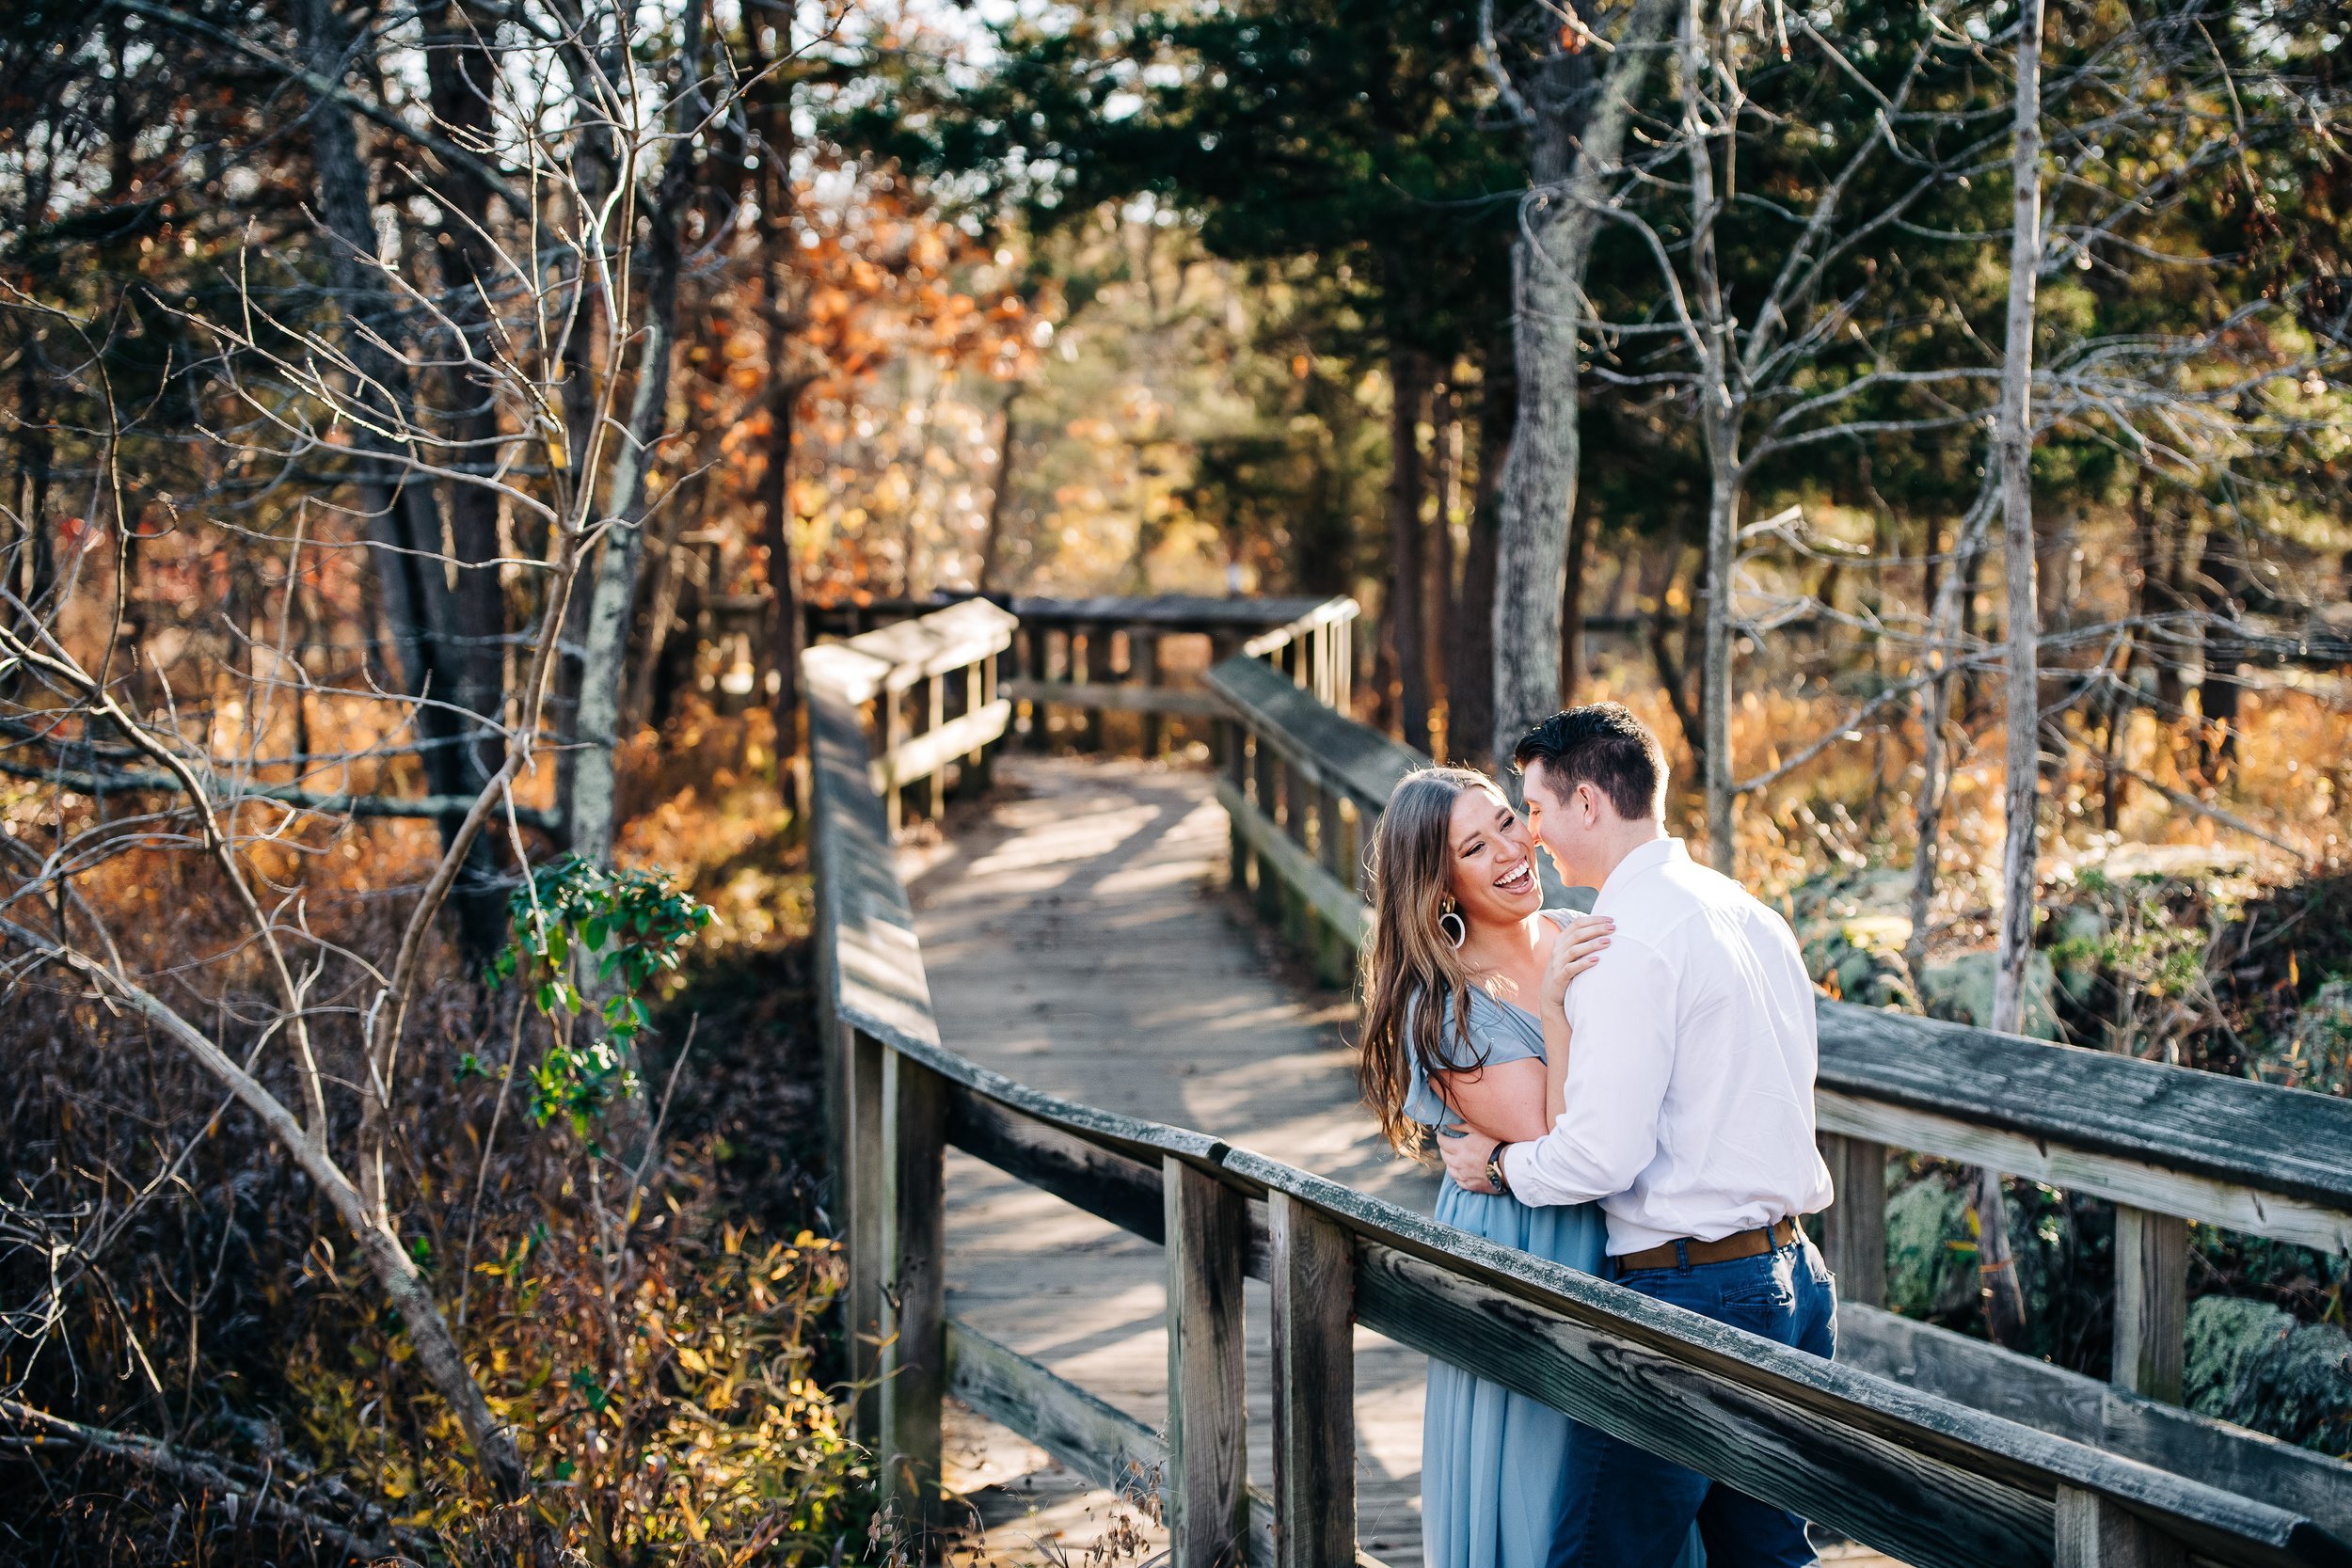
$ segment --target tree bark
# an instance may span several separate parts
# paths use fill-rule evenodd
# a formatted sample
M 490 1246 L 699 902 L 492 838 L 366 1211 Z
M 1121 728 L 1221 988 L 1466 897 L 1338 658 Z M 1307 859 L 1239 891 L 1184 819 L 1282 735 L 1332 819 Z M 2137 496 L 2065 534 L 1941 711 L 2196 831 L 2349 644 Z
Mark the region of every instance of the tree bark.
M 1735 863 L 1731 741 L 1733 583 L 1740 483 L 1739 440 L 1731 386 L 1733 344 L 1716 245 L 1717 175 L 1701 87 L 1714 62 L 1703 35 L 1700 8 L 1690 4 L 1680 12 L 1680 86 L 1692 223 L 1692 261 L 1698 329 L 1693 346 L 1699 369 L 1698 403 L 1710 479 L 1705 537 L 1704 623 L 1700 705 L 1702 778 L 1710 864 L 1727 876 Z
M 2031 497 L 2031 385 L 2036 290 L 2041 261 L 2040 94 L 2042 0 L 2024 0 L 2018 30 L 2012 155 L 2012 229 L 2004 366 L 1996 429 L 2003 520 L 2007 622 L 2003 893 L 1991 1027 L 2014 1034 L 2022 1029 L 2038 890 L 2038 808 L 2040 773 L 2039 610 L 2036 576 L 2038 547 Z M 1989 1328 L 1995 1338 L 2014 1347 L 2025 1324 L 2026 1306 L 2009 1243 L 2005 1200 L 1997 1173 L 1987 1167 L 1976 1173 L 1981 1277 Z
M 607 508 L 609 526 L 597 560 L 584 631 L 570 819 L 572 851 L 592 865 L 610 863 L 617 825 L 615 758 L 630 620 L 643 559 L 650 467 L 666 420 L 682 253 L 680 229 L 696 171 L 691 143 L 681 135 L 672 141 L 646 220 L 646 255 L 643 275 L 645 300 L 635 384 L 624 438 L 615 455 Z M 685 12 L 685 82 L 699 74 L 702 4 L 695 0 Z M 696 95 L 683 86 L 671 112 L 673 132 L 680 132 L 695 119 Z
M 1557 51 L 1543 61 L 1529 102 L 1536 120 L 1531 151 L 1532 187 L 1521 206 L 1521 230 L 1513 253 L 1518 414 L 1502 485 L 1493 622 L 1494 667 L 1493 752 L 1503 756 L 1525 729 L 1556 708 L 1561 689 L 1559 650 L 1567 525 L 1574 502 L 1580 463 L 1577 330 L 1581 316 L 1583 278 L 1597 229 L 1607 177 L 1620 158 L 1636 96 L 1648 74 L 1655 46 L 1677 9 L 1677 0 L 1637 0 L 1611 53 Z
M 1492 614 L 1496 588 L 1501 483 L 1516 416 L 1516 392 L 1510 369 L 1510 349 L 1507 341 L 1492 345 L 1483 364 L 1476 485 L 1461 571 L 1460 588 L 1452 611 L 1449 678 L 1449 751 L 1470 765 L 1499 766 L 1504 754 L 1494 749 L 1495 726 L 1493 717 L 1494 628 Z
M 2240 661 L 2238 622 L 2247 580 L 2239 541 L 2207 537 L 2204 568 L 2199 593 L 2204 613 L 2201 634 L 2201 672 L 2199 691 L 2199 760 L 2201 770 L 2216 783 L 2236 756 L 2242 686 L 2236 672 Z
M 468 677 L 453 633 L 465 624 L 454 595 L 436 564 L 442 548 L 442 522 L 431 485 L 407 473 L 394 440 L 383 433 L 414 426 L 415 394 L 407 362 L 389 347 L 403 338 L 399 310 L 380 273 L 369 177 L 350 111 L 333 102 L 315 103 L 308 119 L 322 216 L 333 240 L 332 276 L 343 313 L 355 328 L 345 335 L 345 348 L 358 372 L 355 393 L 376 418 L 354 425 L 355 477 L 369 526 L 399 689 L 419 701 L 414 719 L 431 794 L 469 799 L 480 785 L 469 750 L 470 728 L 447 695 L 464 690 Z M 350 40 L 330 0 L 306 0 L 300 13 L 306 58 L 312 71 L 337 79 L 349 62 Z M 478 897 L 458 907 L 461 942 L 472 957 L 497 951 L 503 913 Z M 466 870 L 469 887 L 495 885 L 490 847 L 477 841 Z M 438 824 L 444 847 L 454 840 L 459 817 L 443 817 Z
M 1434 518 L 1428 533 L 1426 589 L 1422 601 L 1423 620 L 1422 655 L 1435 698 L 1446 705 L 1445 754 L 1458 755 L 1458 731 L 1453 709 L 1451 681 L 1452 614 L 1457 569 L 1453 523 L 1460 505 L 1461 428 L 1453 368 L 1448 366 L 1444 379 L 1432 388 L 1428 414 L 1433 432 L 1429 490 L 1434 499 Z
M 455 719 L 469 733 L 452 792 L 471 794 L 497 771 L 502 759 L 508 629 L 505 595 L 496 562 L 505 554 L 500 537 L 500 497 L 487 483 L 459 479 L 447 484 L 448 551 L 456 563 L 450 601 L 455 620 L 445 624 L 457 681 L 434 692 L 461 710 Z M 464 344 L 453 343 L 444 382 L 448 406 L 442 418 L 452 448 L 451 466 L 468 475 L 496 472 L 505 436 L 487 378 L 469 371 L 465 360 L 490 361 L 499 352 L 489 302 L 503 293 L 501 264 L 489 241 L 491 192 L 478 174 L 463 166 L 448 167 L 432 190 L 443 214 L 435 248 L 451 325 Z M 490 48 L 472 19 L 452 0 L 429 0 L 421 11 L 430 110 L 437 129 L 465 147 L 487 147 L 495 138 L 492 106 L 501 89 Z M 469 957 L 485 959 L 504 944 L 506 896 L 493 840 L 485 835 L 452 899 Z
M 1006 505 L 1010 486 L 1018 431 L 1014 409 L 1023 388 L 1017 384 L 1008 389 L 1001 407 L 998 452 L 993 473 L 976 587 L 984 596 L 997 591 L 1001 575 Z
M 1573 507 L 1564 566 L 1565 586 L 1561 612 L 1561 679 L 1560 701 L 1564 707 L 1575 704 L 1583 680 L 1583 587 L 1593 523 L 1592 507 L 1586 503 Z
M 1392 346 L 1389 357 L 1391 389 L 1390 511 L 1391 570 L 1384 610 L 1388 642 L 1393 646 L 1398 689 L 1398 730 L 1406 745 L 1425 753 L 1429 749 L 1430 693 L 1422 611 L 1425 600 L 1422 507 L 1427 489 L 1417 433 L 1429 400 L 1429 375 L 1426 356 L 1409 347 Z
M 804 631 L 790 507 L 791 454 L 797 409 L 811 378 L 800 359 L 803 315 L 791 293 L 798 195 L 793 175 L 796 143 L 792 78 L 783 67 L 793 55 L 792 10 L 775 12 L 773 47 L 755 18 L 744 29 L 752 75 L 765 84 L 766 98 L 752 111 L 760 148 L 751 183 L 759 214 L 764 272 L 761 309 L 769 379 L 767 393 L 768 435 L 765 465 L 755 499 L 761 509 L 771 605 L 771 661 L 778 679 L 771 702 L 778 755 L 787 760 L 785 785 L 796 811 L 805 804 L 800 659 Z
M 1927 945 L 1938 870 L 1941 832 L 1949 775 L 1946 761 L 1947 738 L 1956 683 L 1949 670 L 1963 636 L 1967 597 L 1992 515 L 1990 497 L 1975 507 L 1955 531 L 1952 560 L 1940 569 L 1930 624 L 1930 645 L 1923 655 L 1932 672 L 1921 693 L 1922 778 L 1915 800 L 1914 876 L 1910 900 L 1911 929 L 1903 956 L 1915 990 L 1924 997 Z M 1931 527 L 1928 554 L 1934 557 L 1938 538 Z
M 2003 894 L 1991 1027 L 2014 1033 L 2023 1025 L 2026 969 L 2032 946 L 2037 884 L 2037 816 L 2040 765 L 2039 611 L 2036 578 L 2037 545 L 2031 496 L 2031 388 L 2035 299 L 2042 248 L 2039 112 L 2042 0 L 2025 0 L 2018 32 L 2012 152 L 2013 211 L 2004 367 L 1995 425 L 2003 525 L 2006 600 L 2005 759 Z
M 1666 610 L 1662 607 L 1652 615 L 1646 634 L 1655 670 L 1663 692 L 1684 736 L 1686 744 L 1704 771 L 1705 741 L 1701 722 L 1692 709 L 1685 689 L 1686 675 L 1669 640 Z M 1687 646 L 1688 617 L 1682 619 L 1681 635 Z

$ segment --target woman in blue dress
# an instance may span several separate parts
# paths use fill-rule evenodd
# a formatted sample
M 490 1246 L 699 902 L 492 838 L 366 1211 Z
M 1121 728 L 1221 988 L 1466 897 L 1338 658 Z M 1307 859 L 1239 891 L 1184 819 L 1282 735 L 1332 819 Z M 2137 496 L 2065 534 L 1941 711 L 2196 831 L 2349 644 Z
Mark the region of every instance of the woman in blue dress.
M 1493 781 L 1473 769 L 1425 768 L 1400 782 L 1379 820 L 1373 852 L 1374 929 L 1363 957 L 1363 1028 L 1359 1069 L 1365 1097 L 1394 1148 L 1418 1155 L 1431 1133 L 1464 1125 L 1502 1141 L 1531 1141 L 1548 1131 L 1565 1085 L 1569 1037 L 1562 999 L 1574 976 L 1602 958 L 1612 923 L 1543 907 L 1532 833 Z M 1573 1424 L 1557 1411 L 1433 1358 L 1427 1381 L 1422 1473 L 1424 1557 L 1431 1568 L 1545 1568 L 1557 1519 Z M 1597 1206 L 1529 1207 L 1509 1196 L 1470 1193 L 1443 1179 L 1435 1217 L 1462 1230 L 1590 1274 L 1600 1271 L 1605 1252 L 1604 1222 Z M 1681 1568 L 1697 1568 L 1697 1553 L 1687 1549 Z

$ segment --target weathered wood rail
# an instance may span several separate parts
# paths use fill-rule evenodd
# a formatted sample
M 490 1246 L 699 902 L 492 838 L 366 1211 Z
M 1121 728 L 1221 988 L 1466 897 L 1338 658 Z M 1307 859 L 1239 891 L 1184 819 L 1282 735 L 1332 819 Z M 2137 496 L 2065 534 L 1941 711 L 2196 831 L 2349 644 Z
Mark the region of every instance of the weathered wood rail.
M 943 1045 L 854 689 L 835 687 L 818 660 L 809 678 L 819 982 L 836 1193 L 850 1260 L 844 1307 L 860 1389 L 857 1427 L 876 1447 L 898 1517 L 920 1532 L 940 1521 L 941 1402 L 951 1391 L 1101 1482 L 1156 1498 L 1168 1521 L 1176 1568 L 1250 1563 L 1337 1568 L 1355 1563 L 1351 1323 L 1357 1322 L 1920 1565 L 2223 1563 L 2352 1565 L 2352 1553 L 2300 1502 L 2243 1495 L 1763 1341 L 1598 1280 L 1482 1241 L 1202 1133 L 1118 1116 L 1038 1092 L 966 1060 Z M 1169 1419 L 1156 1435 L 1059 1377 L 947 1319 L 944 1285 L 944 1153 L 954 1147 L 1167 1249 Z M 1243 1279 L 1271 1285 L 1275 1442 L 1271 1494 L 1253 1498 L 1245 1473 Z M 1254 659 L 1231 658 L 1212 684 L 1258 703 L 1285 691 L 1320 709 L 1311 691 Z M 1235 755 L 1254 754 L 1251 708 L 1236 706 Z
M 1016 598 L 1011 605 L 1022 623 L 1007 690 L 1025 702 L 1076 707 L 1089 715 L 1088 750 L 1100 740 L 1091 720 L 1102 711 L 1131 711 L 1146 715 L 1145 750 L 1158 751 L 1156 720 L 1165 714 L 1212 720 L 1223 710 L 1218 699 L 1196 681 L 1171 682 L 1159 653 L 1162 639 L 1188 635 L 1206 639 L 1211 664 L 1241 653 L 1268 663 L 1334 707 L 1348 704 L 1352 675 L 1352 624 L 1359 610 L 1353 598 L 1219 598 L 1170 595 L 1079 599 Z M 1032 743 L 1041 743 L 1047 731 L 1041 721 L 1030 727 Z
M 989 747 L 1007 734 L 1012 705 L 998 692 L 997 657 L 1009 646 L 1018 624 L 1014 615 L 987 601 L 975 599 L 810 648 L 803 655 L 805 677 L 851 708 L 871 709 L 872 756 L 867 772 L 894 836 L 900 826 L 903 792 L 910 784 L 929 780 L 931 816 L 943 811 L 950 768 L 962 765 L 977 785 L 985 785 Z
M 1347 708 L 1354 663 L 1352 626 L 1360 610 L 1352 597 L 1215 597 L 1170 594 L 1074 598 L 1018 595 L 1002 601 L 1017 622 L 1012 642 L 1000 658 L 1000 691 L 1011 703 L 1032 748 L 1050 745 L 1049 709 L 1068 709 L 1079 716 L 1073 739 L 1081 751 L 1102 749 L 1101 715 L 1110 712 L 1140 714 L 1144 754 L 1159 754 L 1169 718 L 1203 726 L 1223 713 L 1223 704 L 1199 680 L 1200 672 L 1238 653 L 1263 660 L 1333 708 Z M 872 630 L 931 615 L 942 607 L 931 601 L 888 600 L 808 607 L 809 636 L 856 640 Z M 1193 639 L 1195 666 L 1173 669 L 1162 651 L 1170 639 Z
M 2352 1540 L 2352 1466 L 2180 1409 L 2191 1221 L 2337 1253 L 2352 1252 L 2352 1101 L 1824 1000 L 1820 1007 L 1821 1067 L 1816 1112 L 1839 1198 L 1821 1219 L 1822 1243 L 1839 1281 L 1845 1355 L 1856 1363 L 1992 1412 L 2258 1497 L 2293 1500 Z M 1968 1162 L 2106 1198 L 2117 1204 L 2116 1356 L 2108 1384 L 1885 1312 L 1885 1161 L 1892 1147 Z M 1327 708 L 1243 660 L 1213 669 L 1208 682 L 1230 705 L 1218 795 L 1232 820 L 1236 879 L 1332 975 L 1343 974 L 1367 927 L 1362 849 L 1395 781 L 1429 759 Z

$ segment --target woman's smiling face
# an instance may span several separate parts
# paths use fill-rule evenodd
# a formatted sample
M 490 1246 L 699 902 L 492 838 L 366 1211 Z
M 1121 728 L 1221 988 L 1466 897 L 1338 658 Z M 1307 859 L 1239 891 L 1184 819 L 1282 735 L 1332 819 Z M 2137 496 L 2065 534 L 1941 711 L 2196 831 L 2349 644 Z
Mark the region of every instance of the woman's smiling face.
M 1450 825 L 1450 889 L 1466 920 L 1473 926 L 1517 924 L 1541 908 L 1542 892 L 1534 860 L 1534 843 L 1527 825 L 1502 797 L 1482 788 L 1464 789 L 1454 803 Z

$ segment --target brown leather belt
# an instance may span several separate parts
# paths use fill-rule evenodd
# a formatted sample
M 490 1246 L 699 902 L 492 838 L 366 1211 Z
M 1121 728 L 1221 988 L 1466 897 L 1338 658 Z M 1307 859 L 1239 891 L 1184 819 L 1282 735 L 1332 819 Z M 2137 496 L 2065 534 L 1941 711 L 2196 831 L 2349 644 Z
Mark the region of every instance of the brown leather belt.
M 1672 1242 L 1611 1259 L 1618 1273 L 1716 1263 L 1764 1255 L 1792 1243 L 1799 1233 L 1794 1220 L 1782 1219 L 1768 1228 L 1747 1229 L 1715 1241 L 1688 1240 Z

